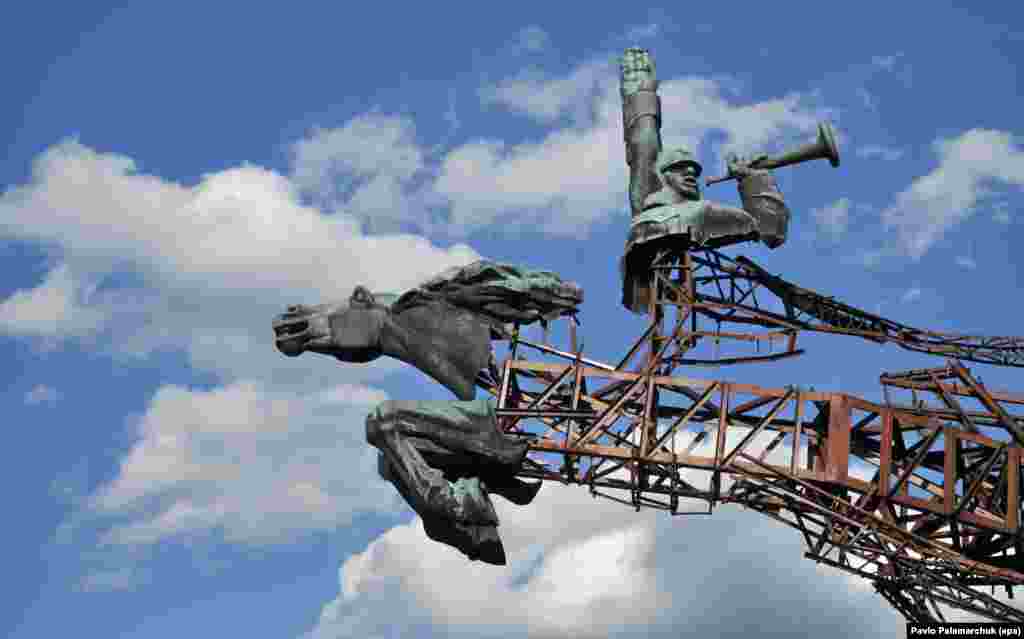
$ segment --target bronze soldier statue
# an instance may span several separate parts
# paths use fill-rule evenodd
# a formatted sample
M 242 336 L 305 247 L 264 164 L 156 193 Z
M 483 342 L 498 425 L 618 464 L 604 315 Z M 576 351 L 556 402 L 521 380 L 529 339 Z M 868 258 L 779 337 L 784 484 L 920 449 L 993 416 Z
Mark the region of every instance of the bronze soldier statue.
M 631 226 L 620 268 L 623 276 L 623 305 L 636 313 L 647 312 L 650 292 L 648 267 L 657 250 L 667 245 L 716 248 L 745 241 L 760 240 L 773 249 L 785 242 L 790 213 L 771 173 L 757 165 L 766 158 L 761 156 L 747 160 L 733 156 L 727 157 L 729 177 L 737 179 L 743 209 L 702 199 L 698 180 L 703 168 L 686 148 L 663 149 L 661 138 L 661 109 L 654 63 L 648 51 L 629 47 L 621 60 L 621 92 L 627 161 L 630 171 Z

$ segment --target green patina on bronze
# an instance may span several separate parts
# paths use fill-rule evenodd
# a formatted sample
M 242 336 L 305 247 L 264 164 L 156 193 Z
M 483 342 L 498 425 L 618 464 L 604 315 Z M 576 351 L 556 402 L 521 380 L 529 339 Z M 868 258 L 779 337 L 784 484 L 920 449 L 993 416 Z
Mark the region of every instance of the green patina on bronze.
M 757 166 L 759 159 L 747 160 L 732 156 L 728 158 L 729 175 L 737 179 L 743 208 L 702 200 L 698 180 L 703 168 L 687 148 L 663 148 L 661 137 L 662 113 L 654 62 L 648 51 L 631 47 L 624 52 L 620 65 L 624 139 L 630 174 L 629 192 L 631 224 L 620 266 L 623 282 L 622 305 L 638 314 L 647 312 L 651 295 L 649 268 L 651 260 L 660 248 L 685 248 L 691 246 L 717 247 L 758 239 L 773 248 L 784 242 L 789 213 L 771 174 Z
M 556 273 L 485 260 L 450 268 L 404 294 L 375 293 L 358 286 L 347 301 L 310 307 L 292 306 L 274 322 L 277 348 L 290 357 L 309 351 L 329 355 L 346 362 L 366 362 L 387 355 L 417 368 L 453 392 L 458 400 L 389 400 L 376 407 L 366 419 L 367 441 L 380 450 L 379 471 L 421 516 L 428 537 L 459 549 L 470 558 L 504 565 L 504 551 L 497 530 L 498 521 L 488 494 L 497 494 L 518 505 L 530 504 L 541 484 L 528 484 L 515 477 L 528 451 L 525 442 L 499 432 L 494 404 L 488 398 L 474 399 L 477 376 L 492 361 L 491 340 L 509 335 L 509 324 L 530 324 L 576 313 L 584 298 L 580 287 L 559 277 Z
M 537 321 L 550 321 L 560 316 L 575 313 L 578 306 L 583 300 L 582 290 L 575 284 L 564 280 L 554 272 L 534 269 L 486 260 L 481 260 L 465 266 L 450 268 L 403 295 L 391 305 L 391 310 L 396 313 L 416 305 L 442 299 L 453 305 L 485 316 L 494 322 L 527 324 Z

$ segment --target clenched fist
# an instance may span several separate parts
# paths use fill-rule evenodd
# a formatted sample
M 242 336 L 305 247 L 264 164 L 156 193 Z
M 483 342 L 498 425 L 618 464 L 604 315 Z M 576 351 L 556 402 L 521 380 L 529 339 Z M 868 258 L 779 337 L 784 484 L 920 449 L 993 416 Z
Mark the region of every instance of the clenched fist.
M 762 154 L 749 158 L 741 157 L 734 154 L 730 154 L 726 158 L 728 176 L 738 180 L 752 174 L 761 169 L 759 165 L 767 159 L 767 155 Z
M 627 48 L 622 57 L 620 65 L 621 73 L 621 81 L 620 90 L 623 98 L 642 90 L 657 91 L 657 82 L 654 62 L 648 51 L 638 48 Z

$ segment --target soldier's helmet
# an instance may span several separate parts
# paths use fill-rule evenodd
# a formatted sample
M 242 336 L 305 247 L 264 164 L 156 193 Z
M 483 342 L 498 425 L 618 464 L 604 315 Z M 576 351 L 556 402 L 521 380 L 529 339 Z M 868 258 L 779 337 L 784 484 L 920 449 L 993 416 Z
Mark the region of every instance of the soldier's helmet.
M 656 163 L 656 168 L 659 175 L 662 175 L 670 167 L 678 165 L 690 165 L 695 167 L 698 178 L 702 172 L 702 166 L 688 150 L 684 148 L 675 148 L 673 149 L 663 149 L 658 155 Z

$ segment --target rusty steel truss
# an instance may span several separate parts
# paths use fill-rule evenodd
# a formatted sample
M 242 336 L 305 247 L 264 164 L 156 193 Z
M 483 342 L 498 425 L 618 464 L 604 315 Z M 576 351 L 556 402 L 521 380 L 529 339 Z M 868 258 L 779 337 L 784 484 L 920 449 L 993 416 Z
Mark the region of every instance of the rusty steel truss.
M 569 346 L 562 348 L 510 334 L 510 356 L 477 380 L 496 400 L 501 429 L 529 439 L 531 448 L 521 476 L 588 486 L 593 494 L 632 506 L 664 509 L 673 514 L 711 514 L 718 503 L 740 504 L 798 530 L 807 545 L 806 557 L 871 581 L 878 592 L 910 621 L 942 620 L 941 604 L 992 619 L 1024 622 L 1024 613 L 992 596 L 998 587 L 1012 597 L 1014 586 L 1024 584 L 1021 513 L 1024 418 L 1015 414 L 1024 396 L 989 390 L 958 360 L 1024 366 L 1024 339 L 965 337 L 915 329 L 872 315 L 786 282 L 742 257 L 730 259 L 718 251 L 664 251 L 652 264 L 648 327 L 616 365 L 585 358 L 577 344 L 574 319 L 569 319 Z M 884 400 L 871 401 L 845 393 L 816 391 L 796 386 L 772 387 L 680 376 L 681 366 L 762 361 L 798 355 L 797 338 L 801 331 L 840 333 L 949 357 L 944 367 L 881 375 Z M 754 344 L 754 352 L 720 354 L 717 344 Z M 713 354 L 694 357 L 697 345 L 711 343 Z

